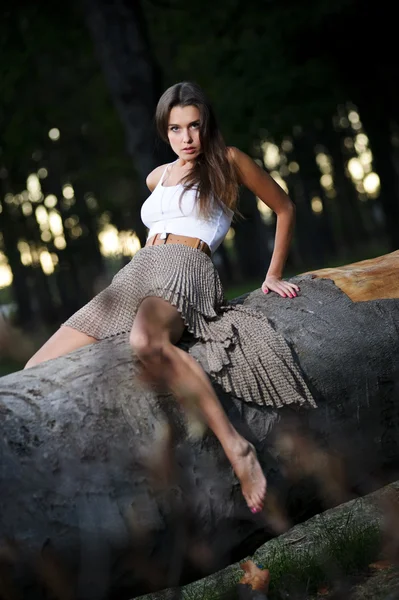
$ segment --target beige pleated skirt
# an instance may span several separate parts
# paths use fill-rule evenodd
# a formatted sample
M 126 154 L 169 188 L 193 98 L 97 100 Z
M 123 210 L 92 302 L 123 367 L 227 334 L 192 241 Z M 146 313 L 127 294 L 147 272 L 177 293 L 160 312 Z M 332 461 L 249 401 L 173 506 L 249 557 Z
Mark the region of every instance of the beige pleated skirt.
M 222 386 L 224 390 L 245 401 L 277 407 L 294 403 L 315 406 L 315 403 L 289 347 L 284 338 L 273 329 L 264 314 L 239 305 L 229 305 L 225 298 L 218 273 L 211 259 L 203 252 L 183 245 L 167 244 L 156 246 L 145 247 L 136 253 L 132 260 L 116 274 L 109 286 L 97 295 L 64 323 L 99 340 L 130 331 L 139 306 L 144 297 L 153 296 L 162 298 L 176 307 L 181 314 L 187 328 L 205 347 L 210 378 Z

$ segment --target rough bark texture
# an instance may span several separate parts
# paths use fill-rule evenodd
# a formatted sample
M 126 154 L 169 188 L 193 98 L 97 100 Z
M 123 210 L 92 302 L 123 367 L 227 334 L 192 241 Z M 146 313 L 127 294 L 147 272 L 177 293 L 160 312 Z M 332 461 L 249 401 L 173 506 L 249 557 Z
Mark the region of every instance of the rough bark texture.
M 22 596 L 35 600 L 44 597 L 57 561 L 57 581 L 68 580 L 74 592 L 59 598 L 130 598 L 146 592 L 186 583 L 221 568 L 253 551 L 263 540 L 276 534 L 276 528 L 260 517 L 253 516 L 246 507 L 238 483 L 216 439 L 208 432 L 201 440 L 187 437 L 187 420 L 171 398 L 142 390 L 134 376 L 136 371 L 126 335 L 110 339 L 25 371 L 2 377 L 0 384 L 0 406 L 2 434 L 0 441 L 0 537 L 5 546 L 0 549 L 0 558 L 7 562 L 9 586 L 14 578 Z M 390 298 L 355 303 L 331 281 L 306 275 L 293 278 L 301 286 L 301 294 L 291 302 L 272 294 L 266 296 L 257 290 L 244 299 L 244 303 L 267 314 L 273 326 L 285 336 L 299 362 L 314 393 L 319 408 L 311 410 L 286 409 L 274 410 L 245 403 L 216 390 L 231 420 L 242 433 L 255 444 L 269 481 L 269 497 L 285 508 L 290 521 L 300 521 L 320 508 L 320 502 L 332 504 L 342 501 L 340 493 L 325 494 L 306 468 L 297 469 L 294 478 L 286 463 L 287 438 L 278 434 L 290 427 L 296 436 L 302 431 L 309 435 L 310 460 L 319 447 L 334 457 L 344 456 L 346 481 L 363 494 L 383 481 L 383 467 L 399 464 L 399 372 L 399 300 Z M 173 434 L 171 447 L 163 446 L 169 425 Z M 193 352 L 202 361 L 201 343 L 196 343 Z M 159 480 L 166 479 L 170 470 L 169 484 L 162 487 Z
M 320 269 L 313 274 L 315 278 L 322 278 L 331 279 L 349 298 L 355 302 L 361 302 L 378 299 L 399 298 L 399 279 L 398 275 L 399 257 L 399 250 L 389 254 L 340 267 Z

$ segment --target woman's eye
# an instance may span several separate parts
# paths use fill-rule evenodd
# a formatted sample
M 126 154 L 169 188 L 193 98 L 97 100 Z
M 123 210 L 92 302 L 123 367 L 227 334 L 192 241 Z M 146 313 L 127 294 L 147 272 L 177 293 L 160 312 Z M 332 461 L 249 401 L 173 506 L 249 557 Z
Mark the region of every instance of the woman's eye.
M 194 123 L 192 126 L 193 129 L 198 129 L 200 125 L 199 123 Z
M 173 126 L 169 129 L 171 129 L 171 131 L 176 132 L 179 128 L 177 126 Z

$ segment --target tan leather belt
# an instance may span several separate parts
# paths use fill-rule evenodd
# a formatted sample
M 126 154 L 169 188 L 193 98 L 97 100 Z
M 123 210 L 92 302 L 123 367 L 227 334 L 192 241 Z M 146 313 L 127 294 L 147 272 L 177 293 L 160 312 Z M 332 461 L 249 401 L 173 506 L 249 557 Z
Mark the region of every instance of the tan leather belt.
M 145 246 L 168 244 L 182 244 L 194 248 L 201 250 L 209 256 L 211 256 L 211 251 L 208 245 L 200 239 L 196 238 L 169 233 L 167 234 L 157 234 L 148 239 Z

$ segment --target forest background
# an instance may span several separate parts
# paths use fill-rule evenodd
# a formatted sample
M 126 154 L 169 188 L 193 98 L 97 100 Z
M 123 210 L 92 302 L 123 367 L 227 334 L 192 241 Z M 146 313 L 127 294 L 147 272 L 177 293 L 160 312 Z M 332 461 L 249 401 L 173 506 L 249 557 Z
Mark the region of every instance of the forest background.
M 0 297 L 3 325 L 0 331 L 0 374 L 21 368 L 24 360 L 68 317 L 108 284 L 113 276 L 145 242 L 146 232 L 140 220 L 140 206 L 148 195 L 144 181 L 150 169 L 173 158 L 154 130 L 154 106 L 165 88 L 181 80 L 199 82 L 212 101 L 226 142 L 250 154 L 288 193 L 297 206 L 296 228 L 285 276 L 384 254 L 399 249 L 399 106 L 395 82 L 398 77 L 397 26 L 386 0 L 365 3 L 358 0 L 283 0 L 231 0 L 186 2 L 182 0 L 75 0 L 67 3 L 25 2 L 19 0 L 3 8 L 0 29 Z M 244 188 L 240 200 L 241 218 L 235 219 L 224 243 L 213 257 L 229 298 L 261 286 L 273 249 L 275 214 Z M 4 323 L 10 323 L 20 334 L 21 343 L 11 344 Z

